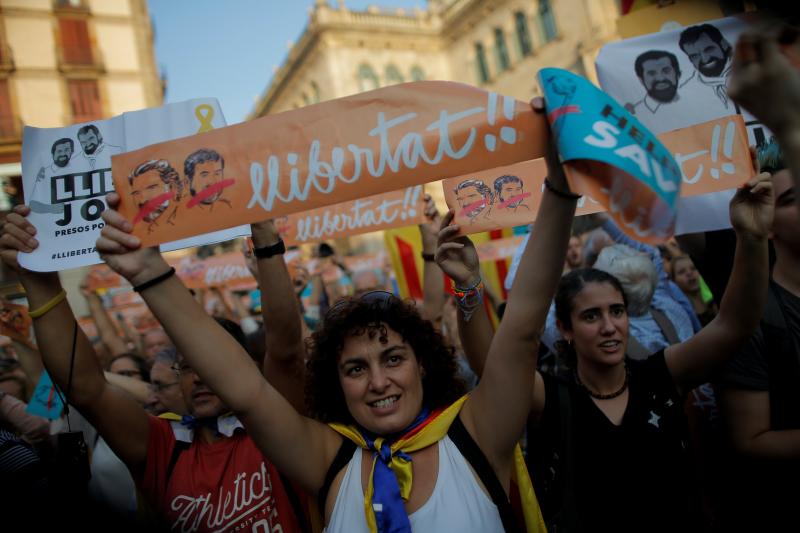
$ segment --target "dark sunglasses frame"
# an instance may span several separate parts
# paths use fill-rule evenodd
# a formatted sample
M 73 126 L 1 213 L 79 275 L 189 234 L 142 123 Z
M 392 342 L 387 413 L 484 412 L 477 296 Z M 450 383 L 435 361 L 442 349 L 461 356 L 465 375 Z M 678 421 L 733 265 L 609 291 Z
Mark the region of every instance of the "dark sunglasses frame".
M 381 304 L 383 307 L 394 299 L 400 299 L 389 291 L 381 290 L 372 290 L 354 298 L 359 301 L 369 304 Z M 343 298 L 331 307 L 325 315 L 329 316 L 342 310 L 353 298 L 348 298 Z

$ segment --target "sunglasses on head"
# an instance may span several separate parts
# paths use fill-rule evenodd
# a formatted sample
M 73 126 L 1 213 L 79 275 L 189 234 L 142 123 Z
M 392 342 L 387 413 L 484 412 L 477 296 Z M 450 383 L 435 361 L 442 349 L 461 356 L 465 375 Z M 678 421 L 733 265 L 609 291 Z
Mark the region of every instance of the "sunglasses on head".
M 342 310 L 348 303 L 354 299 L 366 304 L 373 305 L 377 304 L 379 307 L 383 308 L 387 307 L 392 300 L 397 298 L 393 293 L 383 290 L 373 290 L 352 298 L 344 298 L 340 300 L 329 309 L 328 314 L 329 316 Z

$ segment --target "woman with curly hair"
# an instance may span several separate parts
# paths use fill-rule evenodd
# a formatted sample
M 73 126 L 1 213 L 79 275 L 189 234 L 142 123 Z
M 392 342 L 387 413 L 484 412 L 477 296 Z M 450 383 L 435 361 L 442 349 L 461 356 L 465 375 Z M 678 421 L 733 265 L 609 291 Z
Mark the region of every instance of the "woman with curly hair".
M 113 193 L 103 217 L 107 224 L 96 246 L 110 267 L 133 283 L 193 369 L 236 415 L 266 457 L 307 492 L 320 498 L 328 531 L 436 531 L 489 532 L 518 529 L 509 516 L 512 472 L 522 461 L 516 445 L 523 432 L 533 394 L 537 335 L 519 336 L 523 322 L 541 329 L 561 271 L 576 203 L 570 192 L 553 147 L 548 156 L 551 189 L 543 193 L 538 222 L 525 252 L 523 273 L 516 279 L 520 294 L 538 294 L 541 298 L 511 298 L 507 305 L 511 318 L 502 322 L 487 359 L 480 384 L 466 397 L 456 376 L 456 361 L 438 333 L 412 307 L 387 293 L 373 292 L 334 306 L 326 315 L 321 329 L 313 336 L 309 374 L 309 403 L 314 419 L 299 414 L 259 372 L 242 348 L 207 316 L 176 277 L 156 249 L 140 249 L 139 241 L 129 233 L 133 226 L 114 209 L 120 199 Z M 543 528 L 531 486 L 518 476 L 520 488 L 530 505 L 524 508 L 528 531 L 539 531 Z M 478 287 L 461 288 L 461 305 L 475 310 Z M 456 239 L 439 247 L 443 262 L 462 245 Z M 282 247 L 278 243 L 255 251 L 255 256 L 269 257 Z M 442 224 L 448 226 L 453 216 L 451 211 Z M 540 99 L 536 111 L 544 110 Z

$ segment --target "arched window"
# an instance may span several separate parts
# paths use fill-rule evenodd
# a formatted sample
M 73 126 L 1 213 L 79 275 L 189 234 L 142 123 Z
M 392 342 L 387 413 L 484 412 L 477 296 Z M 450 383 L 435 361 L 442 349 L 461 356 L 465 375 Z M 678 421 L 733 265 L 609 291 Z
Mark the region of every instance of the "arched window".
M 311 99 L 312 97 L 312 103 L 317 103 L 321 101 L 321 98 L 319 86 L 313 81 L 311 81 L 310 84 L 312 94 Z
M 379 88 L 379 81 L 377 76 L 372 68 L 368 64 L 364 63 L 359 66 L 358 71 L 358 76 L 359 90 L 363 92 Z
M 412 66 L 410 73 L 411 79 L 414 81 L 424 81 L 426 78 L 424 70 L 418 66 Z
M 528 27 L 527 19 L 525 13 L 521 11 L 517 11 L 514 15 L 515 21 L 515 26 L 517 41 L 521 57 L 527 56 L 531 54 L 533 50 L 531 39 Z
M 543 38 L 544 42 L 549 42 L 556 38 L 558 34 L 556 23 L 552 7 L 549 0 L 539 0 L 539 14 Z
M 500 28 L 495 28 L 494 31 L 495 43 L 495 47 L 498 70 L 502 72 L 506 70 L 510 67 L 510 61 L 503 30 Z
M 386 85 L 392 85 L 402 83 L 405 81 L 402 75 L 395 65 L 390 64 L 386 68 L 385 73 Z
M 486 57 L 485 49 L 482 43 L 475 43 L 476 64 L 478 76 L 479 83 L 485 83 L 489 81 L 489 71 L 487 62 Z

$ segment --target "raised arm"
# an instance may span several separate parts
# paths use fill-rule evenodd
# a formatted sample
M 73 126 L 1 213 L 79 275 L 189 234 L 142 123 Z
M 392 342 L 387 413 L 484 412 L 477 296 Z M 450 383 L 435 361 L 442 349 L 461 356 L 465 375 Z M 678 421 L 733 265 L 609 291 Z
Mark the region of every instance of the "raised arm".
M 426 193 L 425 198 L 425 212 L 426 222 L 419 225 L 422 243 L 422 253 L 424 261 L 423 272 L 423 299 L 422 316 L 433 323 L 437 328 L 441 328 L 441 324 L 445 299 L 444 276 L 434 259 L 437 248 L 437 236 L 441 222 L 441 217 L 431 196 Z
M 6 265 L 18 272 L 32 310 L 45 308 L 54 301 L 59 302 L 43 315 L 33 320 L 35 336 L 44 364 L 53 380 L 67 396 L 68 403 L 77 408 L 101 434 L 115 453 L 133 470 L 142 469 L 145 460 L 149 428 L 147 415 L 140 405 L 126 394 L 107 383 L 92 346 L 78 325 L 66 299 L 59 299 L 62 289 L 57 273 L 36 273 L 21 268 L 17 262 L 17 251 L 30 252 L 37 246 L 34 227 L 24 218 L 30 210 L 25 206 L 17 206 L 6 219 L 0 240 L 0 256 Z M 71 357 L 73 335 L 75 335 L 74 364 Z
M 741 389 L 726 389 L 718 391 L 721 410 L 725 411 L 729 429 L 731 441 L 736 449 L 741 453 L 748 456 L 766 459 L 800 460 L 800 429 L 772 430 L 770 422 L 770 404 L 769 391 L 760 391 Z
M 767 27 L 759 27 L 743 33 L 737 42 L 728 89 L 728 94 L 733 100 L 742 105 L 774 133 L 783 153 L 787 167 L 791 172 L 796 190 L 800 188 L 800 71 L 797 66 L 800 56 L 800 44 L 797 40 L 797 31 L 780 23 Z M 795 195 L 796 201 L 800 207 L 800 195 Z M 781 49 L 783 44 L 787 44 L 785 50 Z
M 26 375 L 26 378 L 30 386 L 28 390 L 32 393 L 40 378 L 43 366 L 41 355 L 31 341 L 23 342 L 17 339 L 10 339 L 16 353 L 17 353 L 22 369 Z
M 551 138 L 547 159 L 549 187 L 543 192 L 536 222 L 520 263 L 504 316 L 491 344 L 481 380 L 464 407 L 464 423 L 497 472 L 509 467 L 513 449 L 521 435 L 532 405 L 539 338 L 544 325 L 548 310 L 563 268 L 577 196 L 571 194 L 556 151 L 555 144 Z M 538 111 L 543 111 L 543 100 L 535 98 L 534 105 Z
M 138 379 L 105 371 L 104 376 L 108 383 L 114 386 L 128 394 L 134 399 L 142 405 L 146 405 L 152 393 L 148 383 Z
M 323 424 L 301 416 L 277 390 L 267 382 L 244 349 L 202 309 L 177 277 L 172 275 L 157 284 L 141 290 L 142 297 L 183 356 L 203 380 L 243 422 L 253 440 L 279 470 L 299 483 L 305 490 L 314 493 L 322 486 L 326 472 L 341 443 L 341 438 Z M 102 214 L 106 224 L 96 246 L 108 265 L 136 286 L 163 276 L 171 269 L 155 248 L 141 249 L 139 239 L 129 234 L 133 227 L 114 207 L 119 203 L 119 196 L 113 192 L 107 198 L 110 207 Z
M 81 291 L 85 298 L 91 315 L 94 321 L 101 340 L 108 349 L 110 359 L 129 351 L 124 340 L 118 333 L 107 311 L 104 307 L 101 299 L 97 292 L 88 289 L 82 286 Z
M 669 347 L 665 352 L 666 363 L 678 387 L 685 391 L 708 380 L 713 370 L 730 358 L 749 338 L 757 326 L 762 316 L 766 301 L 769 270 L 767 237 L 772 223 L 773 211 L 773 190 L 769 174 L 761 173 L 737 191 L 731 202 L 731 221 L 737 236 L 737 242 L 732 273 L 717 315 L 707 326 L 689 340 Z
M 463 350 L 473 372 L 479 377 L 483 374 L 485 363 L 495 330 L 483 305 L 484 292 L 480 285 L 481 280 L 479 258 L 473 243 L 467 236 L 458 236 L 459 226 L 451 224 L 455 213 L 451 209 L 443 219 L 438 237 L 438 245 L 436 259 L 442 270 L 454 281 L 457 292 L 461 293 L 476 286 L 476 293 L 456 296 L 458 332 Z
M 266 354 L 263 368 L 264 376 L 289 402 L 298 412 L 303 413 L 305 408 L 304 381 L 304 370 L 305 348 L 302 331 L 302 319 L 293 284 L 282 253 L 270 257 L 256 258 L 257 264 L 258 283 L 261 290 L 261 300 L 266 339 Z M 281 240 L 278 232 L 271 220 L 251 225 L 253 243 L 256 250 L 277 245 Z

